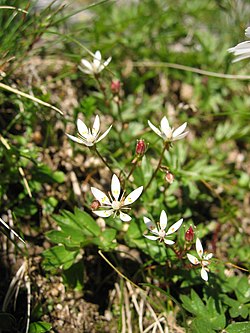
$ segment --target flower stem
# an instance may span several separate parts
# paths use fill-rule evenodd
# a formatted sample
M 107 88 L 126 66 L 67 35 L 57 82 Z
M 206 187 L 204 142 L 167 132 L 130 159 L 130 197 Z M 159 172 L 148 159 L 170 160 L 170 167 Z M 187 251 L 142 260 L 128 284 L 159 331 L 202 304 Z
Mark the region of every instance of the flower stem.
M 163 144 L 165 145 L 164 146 L 161 154 L 160 157 L 158 164 L 151 177 L 148 183 L 145 187 L 144 189 L 144 193 L 145 193 L 147 189 L 148 189 L 151 184 L 157 173 L 160 168 L 164 154 L 166 150 L 169 150 L 169 143 L 167 142 Z
M 96 75 L 94 76 L 98 84 L 99 88 L 103 95 L 104 97 L 105 103 L 108 107 L 110 104 L 110 102 L 107 95 L 106 90 L 104 86 L 101 82 L 98 74 L 94 74 Z
M 107 168 L 109 169 L 112 174 L 114 174 L 114 171 L 112 169 L 102 156 L 99 152 L 95 146 L 94 145 L 94 150 L 98 156 L 102 161 Z
M 130 177 L 133 173 L 138 163 L 139 159 L 140 158 L 136 157 L 135 162 L 134 162 L 132 167 L 127 177 L 126 178 L 127 182 L 128 181 Z

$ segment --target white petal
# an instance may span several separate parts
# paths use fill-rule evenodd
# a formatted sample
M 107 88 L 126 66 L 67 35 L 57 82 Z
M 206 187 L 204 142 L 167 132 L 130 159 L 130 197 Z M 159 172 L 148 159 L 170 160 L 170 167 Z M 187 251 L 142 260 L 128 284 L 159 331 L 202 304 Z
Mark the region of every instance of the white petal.
M 89 132 L 87 127 L 84 122 L 80 119 L 77 120 L 77 125 L 78 131 L 81 136 L 85 137 L 88 132 Z
M 245 33 L 246 37 L 250 38 L 250 27 L 248 27 L 247 29 L 246 27 Z
M 166 234 L 167 235 L 169 235 L 173 233 L 180 228 L 181 224 L 182 226 L 183 219 L 180 219 L 180 220 L 173 224 L 169 229 Z
M 173 137 L 172 141 L 176 141 L 181 139 L 185 137 L 186 137 L 189 132 L 187 132 L 189 131 L 185 132 L 175 137 Z
M 112 215 L 113 211 L 113 209 L 109 209 L 111 210 L 103 210 L 93 211 L 93 214 L 94 212 L 97 216 L 105 218 L 106 217 L 108 217 Z
M 163 210 L 161 211 L 160 220 L 160 228 L 161 230 L 165 230 L 165 229 L 167 225 L 167 215 L 165 211 Z
M 98 133 L 100 129 L 100 119 L 98 115 L 95 117 L 95 118 L 92 129 L 92 135 L 97 136 Z
M 168 132 L 169 134 L 169 130 L 171 130 L 170 126 L 169 125 L 169 121 L 168 123 L 167 117 L 163 117 L 161 121 L 161 130 L 166 136 Z
M 173 245 L 175 242 L 171 240 L 169 240 L 165 238 L 164 239 L 164 243 L 168 245 Z
M 111 207 L 111 203 L 109 199 L 106 195 L 105 193 L 98 189 L 94 187 L 91 187 L 91 191 L 94 196 L 100 203 L 102 206 L 103 204 L 110 205 Z
M 112 176 L 111 185 L 111 192 L 116 201 L 118 201 L 120 195 L 121 189 L 120 182 L 117 176 L 115 174 Z
M 108 134 L 112 127 L 112 125 L 96 140 L 96 143 L 100 141 Z
M 131 221 L 132 218 L 127 214 L 124 213 L 120 211 L 120 219 L 125 222 L 127 222 Z
M 93 71 L 93 67 L 91 63 L 85 59 L 82 59 L 81 62 L 82 65 L 87 68 L 87 69 L 91 74 Z
M 192 264 L 196 265 L 200 263 L 200 261 L 194 256 L 190 254 L 187 254 L 187 257 Z
M 149 121 L 148 120 L 148 124 L 151 128 L 158 136 L 162 137 L 161 132 L 158 128 L 157 128 Z
M 202 257 L 206 260 L 210 260 L 213 256 L 213 253 L 210 253 L 205 255 Z
M 89 75 L 93 74 L 93 71 L 91 70 L 85 69 L 80 66 L 77 67 L 84 73 Z
M 155 225 L 156 224 L 153 224 L 149 218 L 145 217 L 143 217 L 144 221 L 144 222 L 149 230 L 153 233 L 158 234 L 158 231 Z
M 66 134 L 69 138 L 75 142 L 82 144 L 85 144 L 85 142 L 81 139 L 77 137 L 70 135 L 66 133 Z
M 157 236 L 145 235 L 143 236 L 150 240 L 156 240 L 160 238 Z
M 143 186 L 140 186 L 140 187 L 131 192 L 125 199 L 124 201 L 124 205 L 128 205 L 131 204 L 137 200 L 141 194 L 143 190 Z
M 208 274 L 206 270 L 202 267 L 201 270 L 201 278 L 206 281 L 208 281 Z
M 201 259 L 203 255 L 203 248 L 201 242 L 199 238 L 197 238 L 196 241 L 196 248 L 197 254 L 198 254 Z
M 108 66 L 108 65 L 110 62 L 112 58 L 113 57 L 109 57 L 104 63 L 104 65 L 103 63 L 104 67 Z
M 101 63 L 101 55 L 100 51 L 96 51 L 94 55 L 94 57 L 93 64 L 95 69 L 98 70 Z
M 178 127 L 173 133 L 173 138 L 177 137 L 178 136 L 182 133 L 183 133 L 183 132 L 185 129 L 187 125 L 186 121 L 185 123 Z

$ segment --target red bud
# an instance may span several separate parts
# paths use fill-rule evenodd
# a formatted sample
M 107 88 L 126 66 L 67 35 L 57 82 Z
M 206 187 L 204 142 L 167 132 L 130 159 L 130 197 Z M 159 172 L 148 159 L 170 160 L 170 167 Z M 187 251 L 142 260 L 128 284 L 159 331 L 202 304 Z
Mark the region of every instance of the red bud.
M 113 94 L 119 94 L 121 87 L 121 83 L 118 79 L 117 81 L 112 81 L 111 84 L 111 90 Z
M 97 210 L 101 205 L 99 201 L 98 200 L 94 200 L 91 205 L 91 209 L 93 210 Z
M 165 176 L 165 180 L 170 184 L 172 184 L 174 180 L 174 175 L 169 171 L 167 171 Z
M 192 242 L 194 238 L 194 231 L 191 225 L 187 231 L 186 230 L 185 236 L 185 240 L 188 242 Z
M 139 155 L 144 155 L 144 154 L 146 150 L 146 145 L 144 140 L 142 139 L 141 139 L 137 141 L 136 148 L 136 154 Z

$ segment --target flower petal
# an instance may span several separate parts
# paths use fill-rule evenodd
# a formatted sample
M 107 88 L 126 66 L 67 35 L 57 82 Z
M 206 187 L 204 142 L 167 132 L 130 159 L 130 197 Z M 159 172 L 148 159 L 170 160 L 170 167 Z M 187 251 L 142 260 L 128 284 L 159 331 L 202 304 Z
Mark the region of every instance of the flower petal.
M 125 222 L 127 222 L 131 221 L 132 218 L 127 214 L 124 213 L 120 211 L 120 219 Z
M 249 38 L 250 38 L 250 27 L 247 27 L 245 30 L 245 36 Z
M 202 267 L 201 270 L 201 278 L 206 281 L 208 281 L 208 274 L 206 270 Z
M 93 136 L 97 136 L 98 133 L 100 129 L 100 119 L 98 115 L 96 115 L 93 125 L 92 130 L 92 134 Z
M 112 57 L 110 57 L 103 63 L 104 67 L 108 66 L 108 65 L 112 59 Z
M 210 254 L 207 254 L 203 256 L 204 260 L 209 260 L 213 257 L 213 253 L 208 253 Z
M 181 139 L 185 137 L 186 137 L 189 132 L 187 132 L 189 131 L 185 132 L 177 136 L 172 138 L 172 141 L 176 141 Z
M 158 128 L 153 125 L 149 120 L 148 123 L 148 124 L 151 128 L 158 136 L 162 137 L 161 132 Z
M 112 124 L 99 138 L 95 141 L 96 143 L 100 141 L 108 134 L 112 127 Z
M 105 193 L 98 189 L 94 187 L 91 187 L 91 191 L 95 198 L 99 201 L 101 205 L 105 204 L 111 206 L 111 203 L 109 199 Z
M 144 222 L 149 230 L 153 233 L 158 234 L 158 231 L 155 225 L 156 224 L 153 224 L 149 218 L 145 217 L 143 217 Z
M 165 133 L 165 129 L 166 130 L 170 129 L 169 123 L 166 117 L 167 116 L 164 116 L 161 121 L 160 126 L 162 132 Z
M 99 67 L 101 64 L 101 54 L 99 50 L 97 51 L 96 51 L 94 55 L 93 66 L 96 72 L 99 72 Z
M 93 211 L 93 214 L 94 212 L 97 216 L 105 218 L 111 216 L 113 212 L 113 209 L 109 209 L 111 210 L 101 210 Z
M 93 67 L 91 63 L 85 59 L 82 59 L 81 62 L 82 65 L 87 68 L 87 69 L 91 74 L 93 71 Z
M 131 204 L 137 200 L 141 194 L 143 190 L 143 186 L 140 186 L 140 187 L 131 192 L 125 199 L 124 201 L 124 205 L 128 205 Z
M 165 238 L 164 239 L 164 243 L 168 245 L 173 245 L 175 242 L 171 240 L 169 240 Z
M 169 229 L 166 234 L 167 235 L 169 235 L 173 233 L 180 228 L 181 224 L 182 226 L 183 219 L 180 219 L 180 220 L 173 224 Z
M 177 137 L 178 136 L 182 133 L 183 133 L 183 132 L 185 129 L 187 125 L 186 121 L 185 123 L 180 126 L 175 130 L 174 130 L 173 134 L 173 138 Z
M 197 254 L 198 254 L 201 259 L 203 255 L 203 248 L 201 242 L 199 238 L 197 238 L 196 241 L 196 248 Z
M 165 211 L 163 210 L 161 211 L 160 220 L 160 228 L 161 230 L 165 230 L 165 229 L 167 225 L 167 220 L 168 222 L 167 217 L 167 215 Z
M 77 137 L 70 135 L 66 133 L 66 134 L 69 138 L 75 142 L 79 143 L 80 144 L 85 144 L 85 142 L 81 139 Z
M 188 253 L 187 256 L 187 257 L 192 264 L 196 265 L 200 263 L 200 261 L 194 256 Z
M 115 174 L 112 176 L 111 185 L 111 192 L 115 200 L 118 201 L 120 195 L 121 189 L 120 182 L 117 176 Z
M 160 238 L 157 236 L 147 235 L 145 235 L 143 236 L 150 240 L 156 240 Z
M 77 120 L 77 125 L 78 131 L 81 136 L 85 137 L 88 132 L 89 132 L 87 127 L 84 122 L 80 119 Z

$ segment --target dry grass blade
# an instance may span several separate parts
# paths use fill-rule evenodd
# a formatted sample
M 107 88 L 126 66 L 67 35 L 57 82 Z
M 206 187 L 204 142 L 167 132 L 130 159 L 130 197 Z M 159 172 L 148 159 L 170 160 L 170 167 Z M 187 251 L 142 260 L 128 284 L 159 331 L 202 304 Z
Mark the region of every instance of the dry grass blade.
M 14 230 L 10 228 L 6 222 L 4 222 L 0 217 L 0 221 L 4 226 L 6 228 L 14 235 L 21 241 L 25 244 L 25 242 Z
M 0 88 L 4 89 L 5 90 L 9 91 L 16 94 L 29 99 L 40 104 L 50 108 L 58 112 L 62 115 L 63 115 L 63 112 L 59 109 L 54 106 L 39 99 L 23 92 L 14 88 L 11 87 L 2 83 L 0 83 Z
M 17 292 L 16 291 L 19 287 L 20 283 L 23 279 L 26 273 L 27 269 L 27 261 L 25 260 L 21 266 L 12 280 L 9 287 L 3 302 L 2 311 L 4 312 L 6 311 L 9 304 L 13 295 Z
M 24 10 L 23 9 L 12 6 L 0 6 L 0 9 L 9 9 L 18 11 L 23 13 L 28 14 L 28 11 Z

